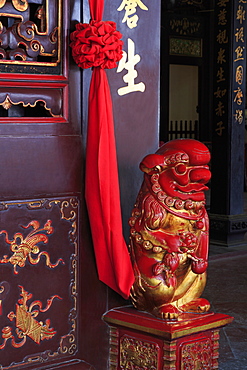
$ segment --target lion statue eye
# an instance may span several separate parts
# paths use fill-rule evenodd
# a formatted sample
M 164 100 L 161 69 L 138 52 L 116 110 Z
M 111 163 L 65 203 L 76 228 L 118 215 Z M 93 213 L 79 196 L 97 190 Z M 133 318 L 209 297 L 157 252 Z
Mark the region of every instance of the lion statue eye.
M 185 174 L 187 170 L 187 167 L 183 164 L 179 164 L 175 167 L 175 171 L 180 175 Z

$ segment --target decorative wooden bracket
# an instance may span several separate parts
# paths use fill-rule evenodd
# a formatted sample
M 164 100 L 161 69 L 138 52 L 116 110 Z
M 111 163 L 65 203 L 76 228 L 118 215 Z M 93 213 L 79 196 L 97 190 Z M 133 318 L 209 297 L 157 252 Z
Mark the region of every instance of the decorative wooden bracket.
M 29 89 L 20 88 L 15 87 L 6 89 L 5 87 L 0 89 L 0 103 L 5 109 L 9 109 L 12 105 L 16 105 L 20 104 L 24 107 L 30 106 L 33 107 L 39 102 L 43 103 L 45 109 L 48 110 L 53 117 L 60 116 L 62 113 L 62 93 L 61 89 L 47 89 L 43 88 Z

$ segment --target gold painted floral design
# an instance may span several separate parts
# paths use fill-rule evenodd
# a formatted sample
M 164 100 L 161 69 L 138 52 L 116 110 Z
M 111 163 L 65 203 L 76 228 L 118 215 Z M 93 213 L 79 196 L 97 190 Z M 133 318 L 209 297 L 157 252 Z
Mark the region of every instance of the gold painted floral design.
M 9 240 L 8 232 L 5 230 L 0 231 L 0 235 L 5 233 L 5 242 L 10 245 L 10 249 L 13 254 L 9 257 L 5 254 L 0 261 L 0 263 L 4 264 L 9 263 L 13 265 L 14 270 L 14 274 L 18 274 L 17 266 L 22 269 L 26 264 L 27 259 L 32 265 L 38 264 L 42 256 L 45 256 L 46 265 L 50 268 L 54 268 L 60 263 L 64 264 L 64 263 L 61 257 L 55 263 L 51 263 L 50 256 L 47 251 L 40 251 L 39 243 L 47 244 L 49 240 L 47 236 L 52 234 L 54 230 L 51 224 L 51 220 L 47 220 L 43 228 L 40 228 L 40 224 L 37 220 L 33 220 L 26 226 L 21 226 L 25 229 L 32 227 L 33 231 L 32 229 L 25 238 L 22 233 L 15 233 L 13 240 Z M 34 258 L 35 254 L 38 257 Z
M 41 341 L 50 339 L 57 333 L 54 329 L 50 327 L 50 319 L 46 319 L 45 324 L 41 321 L 37 321 L 35 318 L 39 315 L 40 312 L 46 312 L 51 306 L 55 298 L 62 299 L 59 295 L 53 295 L 49 300 L 48 298 L 45 309 L 42 306 L 42 302 L 38 300 L 34 301 L 28 306 L 27 302 L 32 298 L 32 294 L 27 292 L 22 286 L 18 286 L 21 290 L 20 296 L 23 297 L 18 300 L 18 302 L 16 305 L 16 312 L 11 311 L 7 316 L 10 321 L 15 321 L 16 327 L 15 333 L 16 331 L 17 337 L 21 340 L 16 342 L 15 336 L 12 333 L 12 328 L 9 326 L 4 327 L 2 330 L 2 344 L 0 344 L 0 350 L 4 349 L 7 341 L 11 338 L 11 345 L 16 348 L 22 347 L 26 342 L 27 337 L 31 338 L 35 343 L 40 344 Z

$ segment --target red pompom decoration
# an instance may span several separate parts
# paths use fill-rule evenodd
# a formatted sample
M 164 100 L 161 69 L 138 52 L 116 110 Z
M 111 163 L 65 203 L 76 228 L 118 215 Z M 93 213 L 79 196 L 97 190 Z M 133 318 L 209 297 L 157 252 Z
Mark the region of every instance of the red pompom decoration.
M 117 67 L 117 63 L 122 57 L 122 49 L 123 41 L 121 40 L 122 34 L 116 30 L 116 23 L 111 21 L 96 21 L 92 20 L 89 24 L 83 23 L 85 24 L 80 23 L 76 24 L 76 30 L 71 35 L 71 41 L 72 55 L 77 65 L 84 69 L 94 67 L 108 68 L 108 69 Z

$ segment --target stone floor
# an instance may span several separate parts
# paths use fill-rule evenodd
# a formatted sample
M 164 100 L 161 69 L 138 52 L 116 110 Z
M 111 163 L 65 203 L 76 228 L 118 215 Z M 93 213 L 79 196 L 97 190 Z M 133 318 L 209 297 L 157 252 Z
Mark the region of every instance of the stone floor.
M 227 249 L 227 253 L 224 249 L 214 246 L 210 246 L 209 263 L 207 285 L 202 296 L 211 302 L 212 311 L 227 314 L 234 317 L 234 321 L 220 331 L 220 347 L 219 370 L 242 370 L 247 369 L 247 242 L 246 246 L 239 249 Z

